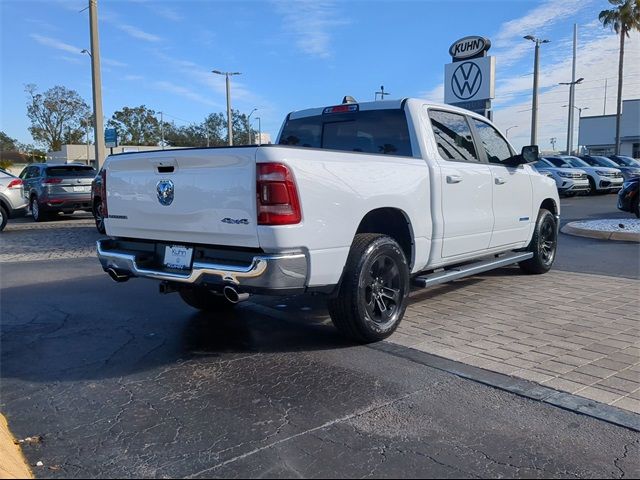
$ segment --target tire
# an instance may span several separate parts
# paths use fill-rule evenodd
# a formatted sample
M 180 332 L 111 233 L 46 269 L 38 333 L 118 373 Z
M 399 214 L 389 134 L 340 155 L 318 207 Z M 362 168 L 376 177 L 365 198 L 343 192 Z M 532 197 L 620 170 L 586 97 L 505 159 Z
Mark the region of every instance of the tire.
M 3 231 L 8 221 L 9 215 L 7 211 L 4 206 L 0 205 L 0 231 Z
M 226 311 L 232 309 L 236 304 L 230 302 L 222 295 L 215 294 L 211 291 L 201 287 L 195 287 L 193 288 L 187 288 L 179 290 L 179 294 L 183 301 L 190 306 L 199 310 L 211 312 L 218 311 Z
M 564 197 L 569 198 L 574 197 L 576 194 L 576 192 L 567 192 L 563 194 Z
M 102 204 L 101 200 L 96 200 L 94 207 L 92 212 L 94 217 L 96 228 L 100 234 L 105 234 L 106 232 L 104 222 L 104 218 L 102 214 Z
M 405 312 L 410 289 L 409 268 L 404 253 L 396 241 L 389 236 L 368 233 L 356 235 L 350 251 L 337 297 L 328 301 L 329 314 L 336 328 L 343 334 L 359 343 L 368 343 L 380 341 L 390 336 L 397 328 Z
M 637 218 L 640 218 L 640 193 L 639 191 L 636 195 L 635 204 L 635 208 L 632 207 Z
M 31 212 L 33 218 L 35 222 L 40 222 L 47 221 L 48 217 L 40 208 L 36 195 L 31 198 L 30 206 Z
M 545 209 L 540 209 L 532 239 L 526 250 L 534 253 L 532 258 L 519 263 L 520 268 L 526 273 L 531 274 L 542 274 L 548 272 L 551 268 L 556 257 L 558 232 L 556 219 L 552 213 Z
M 597 189 L 596 188 L 595 182 L 590 176 L 588 179 L 590 188 L 589 193 L 589 195 L 597 195 L 598 193 Z

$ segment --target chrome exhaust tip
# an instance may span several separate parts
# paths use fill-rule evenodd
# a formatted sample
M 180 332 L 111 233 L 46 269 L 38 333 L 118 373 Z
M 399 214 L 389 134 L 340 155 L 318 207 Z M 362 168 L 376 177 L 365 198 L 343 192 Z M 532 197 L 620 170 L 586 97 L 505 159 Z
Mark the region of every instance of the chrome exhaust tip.
M 117 271 L 116 269 L 112 268 L 107 268 L 106 271 L 107 273 L 115 282 L 120 283 L 128 281 L 130 277 L 130 275 L 123 273 Z
M 225 286 L 223 290 L 223 294 L 227 300 L 231 303 L 236 304 L 246 300 L 250 297 L 248 293 L 238 293 L 235 288 L 229 286 Z

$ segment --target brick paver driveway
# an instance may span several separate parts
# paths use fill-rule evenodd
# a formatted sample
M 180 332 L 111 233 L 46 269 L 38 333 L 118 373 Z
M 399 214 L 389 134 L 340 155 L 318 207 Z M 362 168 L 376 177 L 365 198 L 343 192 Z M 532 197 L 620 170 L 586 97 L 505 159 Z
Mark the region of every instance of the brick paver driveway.
M 414 292 L 404 320 L 390 341 L 475 366 L 539 382 L 547 386 L 640 413 L 640 281 L 613 277 L 552 271 L 544 275 L 531 276 L 523 274 L 515 267 L 496 271 L 427 290 Z

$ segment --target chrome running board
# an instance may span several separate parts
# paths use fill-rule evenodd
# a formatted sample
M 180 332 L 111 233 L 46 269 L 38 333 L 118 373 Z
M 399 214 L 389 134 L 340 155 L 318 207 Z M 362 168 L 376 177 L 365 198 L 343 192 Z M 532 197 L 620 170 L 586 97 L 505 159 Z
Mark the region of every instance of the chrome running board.
M 449 268 L 429 274 L 417 276 L 413 280 L 413 285 L 419 287 L 425 288 L 481 273 L 487 271 L 527 260 L 533 257 L 533 252 L 513 252 L 493 258 Z

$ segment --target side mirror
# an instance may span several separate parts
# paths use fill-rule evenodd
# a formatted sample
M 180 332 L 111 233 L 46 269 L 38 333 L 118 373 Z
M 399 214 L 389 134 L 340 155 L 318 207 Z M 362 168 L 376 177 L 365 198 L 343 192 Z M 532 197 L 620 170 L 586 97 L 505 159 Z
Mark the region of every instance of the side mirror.
M 521 155 L 523 163 L 532 163 L 537 161 L 539 157 L 539 149 L 537 145 L 532 145 L 528 146 L 525 146 L 522 148 Z

